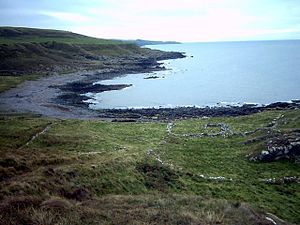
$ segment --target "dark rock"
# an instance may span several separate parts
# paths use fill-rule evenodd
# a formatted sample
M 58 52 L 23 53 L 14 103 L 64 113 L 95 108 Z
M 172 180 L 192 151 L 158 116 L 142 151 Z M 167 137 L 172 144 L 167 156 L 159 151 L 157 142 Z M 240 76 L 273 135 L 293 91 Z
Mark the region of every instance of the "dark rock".
M 162 52 L 162 54 L 158 57 L 155 59 L 159 61 L 163 60 L 172 59 L 184 58 L 187 57 L 183 54 L 185 53 L 179 52 Z
M 143 78 L 145 79 L 157 79 L 161 77 L 158 76 L 150 76 L 148 77 Z
M 112 122 L 137 122 L 137 120 L 133 119 L 116 119 L 112 120 Z
M 283 102 L 274 102 L 276 103 L 272 103 L 266 106 L 266 108 L 272 108 L 270 109 L 275 108 L 292 108 L 298 105 L 296 104 L 298 103 L 291 102 L 293 103 Z
M 265 142 L 266 146 L 266 149 L 262 151 L 257 155 L 251 158 L 251 159 L 255 161 L 270 162 L 279 160 L 284 159 L 292 159 L 300 155 L 300 133 L 298 132 L 293 132 L 291 133 L 277 136 L 269 139 Z
M 93 93 L 98 93 L 106 91 L 117 90 L 132 86 L 131 84 L 123 84 L 109 85 L 97 84 L 93 84 L 93 82 L 74 82 L 66 85 L 60 86 L 59 88 L 64 91 L 70 92 L 74 92 L 82 94 L 90 92 Z
M 70 92 L 72 93 L 66 93 L 59 96 L 54 100 L 58 103 L 67 104 L 78 106 L 83 106 L 88 107 L 88 103 L 85 103 L 84 101 L 89 99 L 89 97 L 77 94 L 78 93 L 74 93 Z

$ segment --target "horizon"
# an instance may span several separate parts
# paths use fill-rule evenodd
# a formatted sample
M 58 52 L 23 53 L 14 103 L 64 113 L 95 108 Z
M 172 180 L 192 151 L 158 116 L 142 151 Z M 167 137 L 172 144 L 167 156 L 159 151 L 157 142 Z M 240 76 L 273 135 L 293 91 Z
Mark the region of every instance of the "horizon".
M 29 27 L 47 29 L 63 30 L 97 38 L 127 40 L 134 40 L 138 39 L 160 41 L 176 41 L 185 43 L 206 42 L 226 42 L 255 41 L 300 40 L 300 18 L 297 14 L 300 10 L 300 3 L 294 0 L 270 0 L 263 2 L 256 0 L 246 0 L 242 2 L 235 0 L 199 0 L 189 0 L 185 2 L 177 0 L 167 0 L 160 4 L 157 0 L 148 5 L 139 0 L 124 0 L 120 1 L 112 0 L 103 0 L 99 1 L 93 0 L 86 2 L 82 0 L 72 1 L 68 0 L 54 1 L 50 2 L 29 0 L 25 3 L 19 0 L 4 1 L 0 0 L 0 26 Z
M 134 41 L 138 40 L 147 41 L 168 42 L 178 42 L 176 43 L 170 43 L 173 44 L 180 44 L 207 43 L 218 43 L 237 42 L 259 42 L 286 41 L 300 41 L 300 38 L 290 39 L 266 39 L 240 40 L 235 40 L 215 41 L 185 41 L 181 42 L 176 40 L 160 40 L 140 39 L 121 39 L 109 38 L 105 38 L 89 36 L 85 34 L 78 33 L 66 30 L 62 30 L 49 28 L 29 27 L 23 26 L 0 26 L 0 28 L 27 28 L 31 29 L 50 30 L 66 32 L 70 32 L 76 34 L 82 35 L 87 37 L 103 39 L 109 40 L 124 41 Z

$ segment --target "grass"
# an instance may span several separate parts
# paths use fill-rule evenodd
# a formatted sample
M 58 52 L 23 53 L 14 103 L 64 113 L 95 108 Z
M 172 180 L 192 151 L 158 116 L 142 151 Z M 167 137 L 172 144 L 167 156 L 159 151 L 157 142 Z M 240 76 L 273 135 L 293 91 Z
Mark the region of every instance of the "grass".
M 35 43 L 56 42 L 68 44 L 87 44 L 91 45 L 114 44 L 120 44 L 124 43 L 124 42 L 107 39 L 103 39 L 90 37 L 70 32 L 57 30 L 45 29 L 24 28 L 20 27 L 0 27 L 0 44 L 4 44 L 8 45 L 22 43 Z
M 95 38 L 65 31 L 41 29 L 9 27 L 0 27 L 0 65 L 1 87 L 0 91 L 6 90 L 11 87 L 25 80 L 31 79 L 32 74 L 45 75 L 68 73 L 85 70 L 112 69 L 118 69 L 125 64 L 130 64 L 134 67 L 134 59 L 129 60 L 130 57 L 137 58 L 151 57 L 159 51 L 144 49 L 139 47 L 131 42 L 126 42 L 104 39 Z
M 108 45 L 117 44 L 122 44 L 125 42 L 116 41 L 112 40 L 95 38 L 89 37 L 83 37 L 63 38 L 55 37 L 57 38 L 49 37 L 28 36 L 24 37 L 20 37 L 8 38 L 0 37 L 0 44 L 6 44 L 8 45 L 22 43 L 36 43 L 57 42 L 62 43 L 69 44 L 94 45 L 105 45 L 110 44 Z
M 3 179 L 0 191 L 0 197 L 3 201 L 20 196 L 35 196 L 42 202 L 58 196 L 69 205 L 60 212 L 45 209 L 33 204 L 20 209 L 20 214 L 31 220 L 47 220 L 48 224 L 55 223 L 92 224 L 99 220 L 106 224 L 125 224 L 129 221 L 133 224 L 163 224 L 264 224 L 265 212 L 271 213 L 287 221 L 295 223 L 300 221 L 300 188 L 298 183 L 268 184 L 261 179 L 274 178 L 281 178 L 285 176 L 300 176 L 300 166 L 291 160 L 285 160 L 269 163 L 250 162 L 246 156 L 258 149 L 262 150 L 262 142 L 256 142 L 246 145 L 241 143 L 262 134 L 260 132 L 245 137 L 234 135 L 225 138 L 221 136 L 196 138 L 168 135 L 165 123 L 113 123 L 100 121 L 66 120 L 49 119 L 30 115 L 17 115 L 2 115 L 0 121 L 1 175 Z M 227 123 L 234 132 L 243 132 L 266 126 L 275 118 L 283 114 L 276 129 L 285 132 L 300 127 L 300 110 L 273 110 L 246 116 L 183 120 L 175 121 L 174 134 L 198 133 L 205 131 L 204 126 L 208 123 Z M 30 138 L 44 129 L 51 124 L 50 129 L 26 145 Z M 219 127 L 210 127 L 209 132 L 213 133 L 218 132 Z M 209 177 L 226 177 L 224 182 Z M 257 221 L 249 221 L 254 217 Z M 4 217 L 6 221 L 11 217 Z M 17 211 L 11 215 L 16 215 Z
M 67 200 L 56 197 L 46 201 L 30 197 L 15 199 L 8 199 L 3 203 L 1 209 L 7 213 L 1 218 L 7 225 L 18 224 L 42 224 L 46 225 L 59 224 L 72 224 L 76 225 L 85 224 L 176 224 L 193 224 L 207 224 L 211 225 L 216 224 L 268 224 L 260 214 L 252 215 L 252 212 L 248 205 L 244 204 L 240 205 L 235 203 L 224 200 L 207 199 L 197 196 L 165 195 L 143 195 L 129 196 L 112 195 L 91 201 L 87 201 L 82 204 L 75 204 Z M 9 220 L 11 214 L 14 215 L 14 220 Z M 43 207 L 37 207 L 40 203 Z
M 30 80 L 35 80 L 41 77 L 42 76 L 36 75 L 18 76 L 1 76 L 0 74 L 0 93 L 16 87 L 25 81 Z
M 58 74 L 69 74 L 73 72 L 101 70 L 102 69 L 120 71 L 145 69 L 141 64 L 147 59 L 152 59 L 161 57 L 164 53 L 158 50 L 152 50 L 138 47 L 134 42 L 94 38 L 70 32 L 55 30 L 14 27 L 0 27 L 0 93 L 18 85 L 27 80 L 37 79 L 43 76 Z

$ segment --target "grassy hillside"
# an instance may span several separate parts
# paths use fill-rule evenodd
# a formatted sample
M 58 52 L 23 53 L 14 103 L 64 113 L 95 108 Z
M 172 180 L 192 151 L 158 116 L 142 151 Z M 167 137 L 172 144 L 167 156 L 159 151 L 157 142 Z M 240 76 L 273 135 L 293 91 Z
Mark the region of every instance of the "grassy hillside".
M 68 44 L 94 44 L 98 45 L 105 44 L 121 44 L 124 42 L 119 41 L 104 39 L 95 38 L 82 35 L 70 32 L 57 30 L 45 29 L 28 28 L 18 27 L 0 27 L 0 44 L 8 44 L 33 43 L 37 43 L 54 42 L 52 41 Z
M 244 145 L 245 141 L 268 134 L 269 130 L 263 130 L 243 136 L 232 133 L 218 134 L 221 128 L 207 124 L 226 124 L 232 132 L 243 132 L 252 131 L 258 128 L 269 128 L 274 118 L 279 118 L 276 132 L 287 133 L 300 128 L 300 110 L 276 110 L 238 117 L 221 117 L 174 121 L 171 129 L 171 124 L 162 122 L 136 123 L 116 123 L 96 121 L 64 120 L 49 119 L 30 115 L 5 115 L 0 118 L 1 183 L 0 198 L 2 202 L 0 220 L 8 224 L 24 224 L 28 223 L 49 224 L 124 224 L 272 224 L 265 216 L 272 218 L 279 224 L 285 224 L 276 217 L 265 213 L 270 213 L 290 222 L 300 222 L 300 188 L 299 184 L 300 168 L 294 159 L 265 163 L 249 161 L 248 155 L 264 149 L 261 140 Z M 206 132 L 217 135 L 207 136 L 186 135 Z M 296 177 L 296 181 L 284 182 L 283 177 Z M 279 182 L 266 182 L 272 178 Z
M 25 80 L 35 79 L 45 75 L 58 74 L 62 74 L 86 70 L 109 70 L 122 71 L 139 69 L 144 68 L 143 62 L 149 59 L 154 63 L 156 59 L 165 58 L 166 53 L 156 50 L 152 50 L 139 47 L 133 43 L 110 40 L 94 38 L 64 31 L 27 28 L 4 27 L 0 27 L 0 92 L 4 91 L 21 83 Z
M 125 44 L 116 41 L 93 38 L 69 32 L 53 30 L 49 30 L 26 28 L 9 28 L 5 27 L 0 29 L 0 72 L 4 75 L 23 75 L 40 74 L 60 72 L 70 72 L 82 69 L 93 69 L 98 68 L 100 69 L 105 67 L 104 63 L 111 63 L 111 57 L 118 58 L 140 54 L 142 54 L 146 51 L 133 44 Z

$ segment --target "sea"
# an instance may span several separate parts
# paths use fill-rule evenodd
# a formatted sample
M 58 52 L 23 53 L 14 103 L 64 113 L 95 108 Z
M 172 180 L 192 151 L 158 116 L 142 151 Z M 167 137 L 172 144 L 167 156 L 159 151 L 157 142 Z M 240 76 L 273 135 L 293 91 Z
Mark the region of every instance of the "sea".
M 132 84 L 131 86 L 121 90 L 116 90 L 99 93 L 87 93 L 86 95 L 90 97 L 89 101 L 91 109 L 115 108 L 119 109 L 130 108 L 167 108 L 192 106 L 190 107 L 225 106 L 251 104 L 265 105 L 276 102 L 282 102 L 300 99 L 300 40 L 288 40 L 286 41 L 259 41 L 237 42 L 195 43 L 171 44 L 145 46 L 145 47 L 167 51 L 174 51 L 185 52 L 186 58 L 161 61 L 162 65 L 166 67 L 166 70 L 151 73 L 133 74 L 129 74 L 110 80 L 105 80 L 97 82 L 103 84 Z

